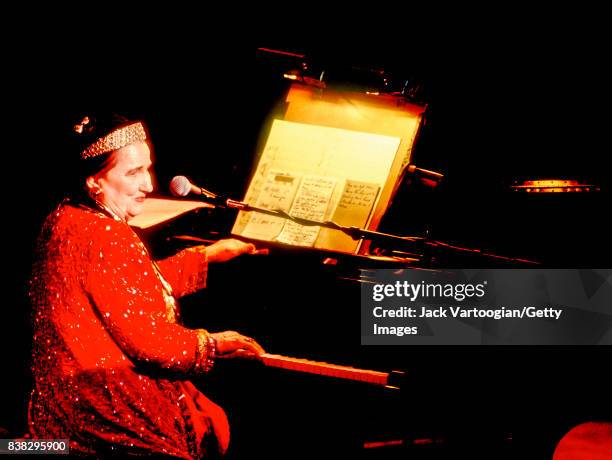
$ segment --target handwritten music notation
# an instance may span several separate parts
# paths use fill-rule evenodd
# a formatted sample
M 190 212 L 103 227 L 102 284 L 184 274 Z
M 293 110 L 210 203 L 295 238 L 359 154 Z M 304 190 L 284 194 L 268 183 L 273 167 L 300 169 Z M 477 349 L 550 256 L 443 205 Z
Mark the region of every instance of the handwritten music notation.
M 302 181 L 298 190 L 294 201 L 289 212 L 292 217 L 300 218 L 320 222 L 325 220 L 328 207 L 337 181 L 335 178 L 314 176 L 305 176 Z M 313 246 L 321 228 L 317 226 L 303 226 L 291 221 L 286 221 L 282 231 L 276 240 L 283 243 L 301 246 Z
M 276 119 L 273 124 L 247 192 L 244 201 L 259 208 L 284 211 L 294 217 L 316 221 L 333 221 L 342 225 L 366 227 L 376 213 L 401 140 L 396 137 Z M 241 211 L 232 230 L 232 234 L 267 241 L 276 241 L 286 244 L 355 253 L 360 244 L 340 231 L 314 226 L 303 226 L 279 217 Z M 287 179 L 287 183 L 279 183 L 279 179 Z

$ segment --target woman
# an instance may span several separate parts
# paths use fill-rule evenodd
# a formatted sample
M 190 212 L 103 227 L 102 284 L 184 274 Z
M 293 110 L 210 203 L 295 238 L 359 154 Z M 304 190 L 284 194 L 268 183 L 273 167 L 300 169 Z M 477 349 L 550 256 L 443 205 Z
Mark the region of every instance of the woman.
M 225 453 L 229 439 L 229 430 L 225 413 L 195 388 L 186 378 L 208 372 L 217 358 L 240 356 L 255 357 L 264 351 L 254 340 L 232 331 L 213 333 L 181 327 L 175 299 L 204 287 L 208 262 L 228 260 L 241 254 L 255 252 L 255 246 L 235 240 L 222 240 L 208 247 L 190 248 L 162 261 L 154 262 L 127 222 L 142 211 L 147 194 L 152 191 L 150 149 L 144 124 L 116 115 L 84 117 L 74 128 L 80 160 L 80 190 L 65 200 L 48 216 L 39 239 L 31 286 L 31 299 L 34 307 L 33 388 L 30 404 L 29 423 L 32 436 L 38 438 L 70 439 L 70 451 L 87 455 L 130 454 L 155 455 L 185 458 L 198 458 Z

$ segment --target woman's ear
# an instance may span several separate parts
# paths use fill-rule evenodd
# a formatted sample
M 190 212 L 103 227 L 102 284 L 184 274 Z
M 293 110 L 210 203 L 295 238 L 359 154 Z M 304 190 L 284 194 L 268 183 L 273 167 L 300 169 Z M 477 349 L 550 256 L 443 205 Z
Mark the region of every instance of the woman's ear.
M 95 196 L 101 193 L 101 187 L 98 179 L 94 176 L 89 176 L 86 180 L 86 184 L 88 191 L 91 195 Z

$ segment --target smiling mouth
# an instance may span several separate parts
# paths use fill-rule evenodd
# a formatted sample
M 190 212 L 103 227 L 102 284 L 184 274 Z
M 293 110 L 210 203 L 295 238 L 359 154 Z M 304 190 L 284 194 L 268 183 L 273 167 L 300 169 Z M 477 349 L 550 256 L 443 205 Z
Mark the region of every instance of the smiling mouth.
M 135 198 L 135 202 L 136 201 L 140 203 L 144 202 L 146 198 L 147 197 L 137 197 L 139 198 Z

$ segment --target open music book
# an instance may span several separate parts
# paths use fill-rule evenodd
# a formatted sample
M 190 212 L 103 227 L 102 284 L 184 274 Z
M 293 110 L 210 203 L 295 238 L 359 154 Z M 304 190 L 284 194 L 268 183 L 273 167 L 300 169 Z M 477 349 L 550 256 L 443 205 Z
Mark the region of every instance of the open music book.
M 291 216 L 320 222 L 331 221 L 344 226 L 367 227 L 380 198 L 380 191 L 387 181 L 399 144 L 399 138 L 279 120 L 275 120 L 266 145 L 250 184 L 244 201 L 259 208 L 284 211 Z M 356 253 L 359 243 L 341 232 L 315 226 L 303 226 L 284 218 L 253 212 L 241 212 L 236 221 L 232 233 L 243 237 L 292 245 L 318 248 L 350 253 Z
M 393 95 L 372 95 L 361 92 L 329 88 L 323 89 L 295 83 L 290 87 L 285 99 L 272 113 L 270 130 L 262 134 L 250 183 L 243 201 L 253 206 L 270 210 L 281 210 L 295 217 L 317 221 L 330 221 L 343 226 L 376 230 L 400 184 L 411 159 L 415 140 L 420 127 L 425 107 L 415 105 Z M 356 241 L 339 230 L 317 227 L 301 226 L 287 220 L 253 212 L 240 212 L 231 231 L 236 235 L 256 239 L 354 254 L 368 254 L 369 241 Z
M 295 174 L 271 171 L 254 206 L 266 209 L 283 211 L 295 217 L 316 221 L 330 220 L 341 225 L 362 227 L 366 225 L 372 210 L 380 188 L 377 184 L 366 183 L 347 179 L 340 184 L 338 179 L 331 177 Z M 303 226 L 284 218 L 262 214 L 252 213 L 249 217 L 241 235 L 250 238 L 308 247 L 333 247 L 338 250 L 350 251 L 356 245 L 350 237 L 344 242 L 341 235 L 334 235 L 334 241 L 330 241 L 330 234 L 318 226 Z M 332 201 L 335 188 L 341 186 L 341 197 Z

